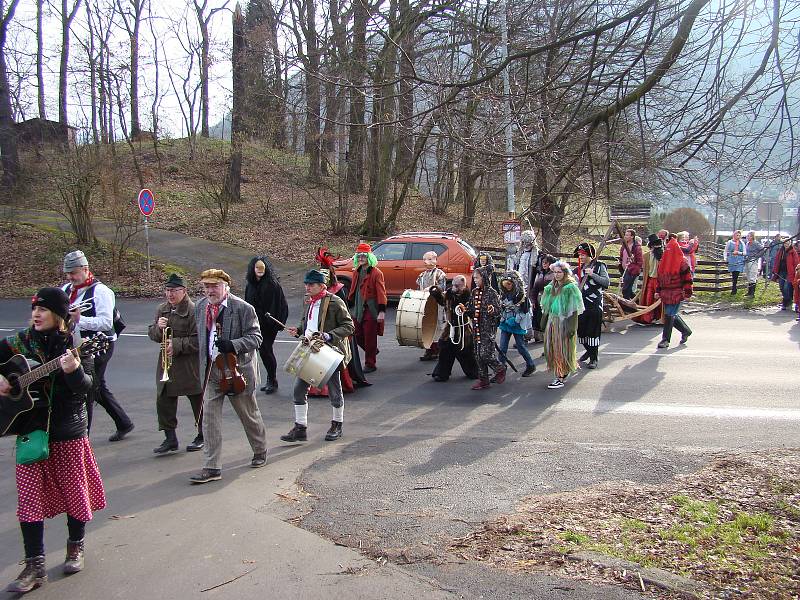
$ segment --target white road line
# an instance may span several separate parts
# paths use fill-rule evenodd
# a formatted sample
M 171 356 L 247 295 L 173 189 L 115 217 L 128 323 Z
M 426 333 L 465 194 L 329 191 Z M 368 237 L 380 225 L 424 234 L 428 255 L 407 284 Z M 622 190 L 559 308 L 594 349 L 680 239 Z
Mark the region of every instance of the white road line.
M 565 399 L 550 408 L 555 412 L 576 412 L 641 415 L 683 417 L 699 417 L 725 419 L 755 419 L 789 421 L 800 421 L 800 409 L 745 408 L 730 406 L 704 406 L 663 404 L 635 402 L 631 403 L 585 399 Z

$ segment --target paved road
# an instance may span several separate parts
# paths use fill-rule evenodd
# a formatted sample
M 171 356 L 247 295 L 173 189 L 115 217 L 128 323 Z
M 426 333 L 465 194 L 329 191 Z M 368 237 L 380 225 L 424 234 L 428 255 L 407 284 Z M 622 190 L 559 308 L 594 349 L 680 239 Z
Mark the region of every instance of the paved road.
M 52 581 L 37 597 L 101 598 L 188 597 L 245 573 L 243 577 L 202 595 L 209 598 L 263 598 L 265 584 L 273 597 L 320 598 L 334 593 L 359 598 L 636 598 L 637 593 L 549 577 L 511 575 L 452 561 L 437 565 L 426 560 L 451 538 L 479 527 L 482 520 L 509 511 L 525 495 L 579 488 L 602 481 L 622 479 L 656 483 L 699 467 L 718 451 L 800 446 L 800 408 L 797 404 L 796 375 L 800 329 L 787 314 L 708 313 L 686 317 L 696 332 L 688 346 L 657 352 L 658 329 L 637 327 L 604 336 L 599 370 L 582 372 L 562 390 L 548 391 L 545 372 L 524 381 L 515 376 L 488 392 L 470 392 L 468 381 L 457 377 L 441 385 L 426 376 L 432 364 L 418 362 L 419 350 L 400 347 L 385 337 L 373 386 L 347 397 L 345 439 L 332 444 L 321 441 L 331 416 L 326 398 L 311 401 L 309 444 L 299 446 L 283 445 L 277 437 L 291 426 L 290 379 L 282 376 L 279 395 L 259 398 L 273 445 L 269 466 L 255 472 L 246 467 L 251 453 L 231 410 L 226 415 L 224 481 L 198 488 L 189 486 L 186 478 L 200 466 L 200 456 L 183 453 L 156 459 L 150 450 L 159 443 L 152 399 L 157 346 L 142 336 L 156 304 L 126 300 L 120 304 L 129 324 L 110 368 L 111 386 L 129 409 L 138 427 L 128 440 L 115 445 L 105 441 L 112 424 L 101 409 L 91 436 L 108 491 L 109 505 L 89 527 L 86 572 L 66 580 L 57 573 L 66 535 L 61 520 L 50 522 L 47 531 Z M 12 579 L 21 552 L 11 476 L 0 482 L 0 578 Z M 1 329 L 23 325 L 29 308 L 25 301 L 2 301 Z M 411 564 L 382 566 L 358 553 L 360 547 L 375 555 L 411 557 Z M 189 406 L 181 405 L 181 443 L 191 438 Z M 11 439 L 2 439 L 0 451 L 9 473 L 13 459 Z M 279 362 L 294 348 L 291 340 L 278 338 Z M 302 530 L 284 520 L 305 514 Z

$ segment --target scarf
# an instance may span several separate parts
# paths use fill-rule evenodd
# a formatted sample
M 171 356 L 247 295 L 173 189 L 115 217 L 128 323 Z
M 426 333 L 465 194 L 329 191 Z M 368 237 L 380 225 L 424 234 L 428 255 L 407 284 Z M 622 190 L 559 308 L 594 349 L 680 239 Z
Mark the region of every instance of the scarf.
M 215 324 L 219 314 L 220 310 L 221 304 L 214 304 L 210 303 L 207 305 L 206 318 L 206 326 L 208 331 L 211 331 Z
M 327 294 L 327 290 L 323 289 L 320 293 L 309 297 L 309 306 L 307 314 L 307 320 L 310 320 L 314 304 L 324 298 Z
M 80 290 L 84 289 L 89 287 L 95 283 L 95 279 L 93 273 L 90 271 L 86 280 L 82 284 L 76 285 L 72 284 L 70 287 L 70 299 L 69 297 L 70 304 L 74 303 Z
M 674 275 L 679 273 L 684 259 L 683 253 L 676 239 L 671 239 L 667 244 L 658 266 L 658 275 Z

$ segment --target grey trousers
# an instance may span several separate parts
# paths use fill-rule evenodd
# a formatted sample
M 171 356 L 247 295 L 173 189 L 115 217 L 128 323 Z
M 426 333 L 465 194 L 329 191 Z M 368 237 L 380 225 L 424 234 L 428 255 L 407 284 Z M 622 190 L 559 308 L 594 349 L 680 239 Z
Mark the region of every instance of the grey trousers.
M 219 391 L 218 382 L 212 380 L 208 384 L 204 398 L 203 407 L 203 424 L 205 468 L 212 469 L 221 469 L 222 435 L 223 418 L 222 417 L 223 401 L 227 398 L 240 420 L 254 454 L 267 452 L 266 429 L 256 399 L 255 390 L 232 396 L 226 396 Z
M 328 389 L 328 395 L 332 406 L 337 408 L 342 407 L 344 403 L 344 399 L 339 371 L 337 370 L 327 383 Z M 307 395 L 308 391 L 311 386 L 300 378 L 296 378 L 293 390 L 294 405 L 302 405 L 307 403 Z

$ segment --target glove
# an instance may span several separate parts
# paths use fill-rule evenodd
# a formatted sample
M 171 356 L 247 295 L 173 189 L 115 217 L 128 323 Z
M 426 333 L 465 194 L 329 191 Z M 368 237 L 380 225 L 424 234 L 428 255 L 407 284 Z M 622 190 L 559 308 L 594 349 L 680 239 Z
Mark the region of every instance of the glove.
M 219 351 L 223 353 L 235 353 L 235 348 L 232 341 L 223 339 L 218 339 L 214 342 Z

